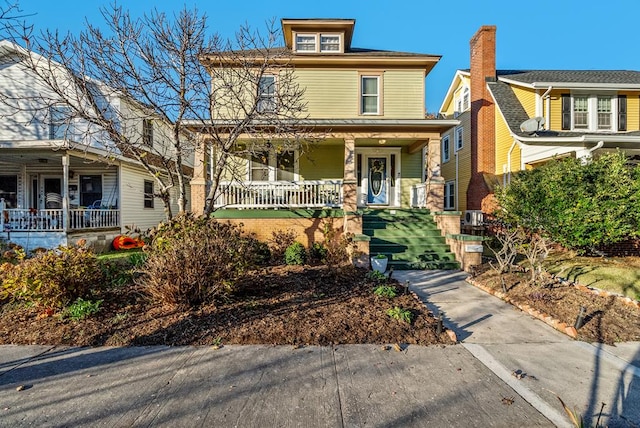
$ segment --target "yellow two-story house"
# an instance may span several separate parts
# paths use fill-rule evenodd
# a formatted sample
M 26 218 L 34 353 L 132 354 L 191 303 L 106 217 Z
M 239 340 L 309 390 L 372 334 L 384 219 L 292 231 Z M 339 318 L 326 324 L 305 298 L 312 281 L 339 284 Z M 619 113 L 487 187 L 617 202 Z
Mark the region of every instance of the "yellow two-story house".
M 495 26 L 483 26 L 471 40 L 471 70 L 457 70 L 440 110 L 443 115 L 460 120 L 460 124 L 444 133 L 442 139 L 442 172 L 445 179 L 445 209 L 464 210 L 483 210 L 483 203 L 495 184 L 505 185 L 509 183 L 512 173 L 539 165 L 555 157 L 570 156 L 581 158 L 596 155 L 604 151 L 621 149 L 631 157 L 640 155 L 640 72 L 619 70 L 495 70 Z M 473 211 L 465 216 L 466 223 L 479 222 L 479 217 Z
M 251 135 L 243 135 L 238 146 L 241 150 L 258 143 L 261 147 L 229 161 L 235 170 L 221 184 L 214 201 L 216 217 L 241 221 L 248 228 L 267 240 L 275 230 L 294 229 L 303 243 L 313 242 L 321 235 L 320 219 L 328 217 L 344 220 L 344 231 L 362 233 L 362 211 L 371 208 L 392 211 L 428 206 L 435 211 L 442 210 L 442 183 L 439 164 L 440 134 L 458 121 L 427 118 L 425 110 L 425 78 L 441 58 L 437 55 L 358 48 L 351 45 L 356 21 L 352 19 L 281 19 L 284 46 L 269 51 L 274 59 L 264 58 L 264 52 L 253 51 L 252 60 L 260 82 L 252 82 L 258 93 L 245 95 L 249 103 L 254 102 L 256 111 L 265 113 L 263 129 L 259 116 L 254 125 L 262 130 Z M 280 142 L 272 116 L 290 113 L 278 110 L 278 85 L 300 88 L 304 107 L 299 113 L 305 118 L 295 124 L 304 128 L 309 144 L 293 145 Z M 219 56 L 209 57 L 205 55 L 202 60 L 211 73 L 213 85 L 219 84 L 218 110 L 213 110 L 221 119 L 212 121 L 216 131 L 242 118 L 226 106 L 239 96 L 234 85 L 226 82 L 222 76 L 224 68 L 238 66 L 237 56 L 227 61 Z M 192 187 L 192 205 L 196 213 L 203 208 L 211 176 L 207 166 L 215 161 L 213 151 L 204 148 L 202 162 L 197 164 Z M 276 67 L 270 72 L 270 61 L 277 65 L 286 62 L 286 69 Z

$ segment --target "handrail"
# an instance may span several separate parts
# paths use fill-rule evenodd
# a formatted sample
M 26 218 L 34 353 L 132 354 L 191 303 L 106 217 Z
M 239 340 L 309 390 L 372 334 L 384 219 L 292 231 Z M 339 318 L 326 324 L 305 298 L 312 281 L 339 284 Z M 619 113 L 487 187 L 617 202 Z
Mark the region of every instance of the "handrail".
M 342 186 L 342 180 L 334 180 L 279 181 L 221 182 L 214 202 L 217 207 L 224 208 L 264 208 L 329 207 L 333 208 L 342 206 L 343 201 Z

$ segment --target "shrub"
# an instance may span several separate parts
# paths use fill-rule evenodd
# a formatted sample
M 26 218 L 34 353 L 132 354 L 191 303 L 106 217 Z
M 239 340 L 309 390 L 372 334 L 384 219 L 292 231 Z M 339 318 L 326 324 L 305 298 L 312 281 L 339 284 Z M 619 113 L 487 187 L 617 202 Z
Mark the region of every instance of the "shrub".
M 391 308 L 386 311 L 387 315 L 397 320 L 410 324 L 413 319 L 413 315 L 411 311 L 396 306 L 393 308 Z
M 272 231 L 272 238 L 269 242 L 269 248 L 271 252 L 271 260 L 275 263 L 280 264 L 284 262 L 285 250 L 295 242 L 296 234 L 291 230 L 284 231 L 280 230 L 275 230 L 277 231 Z
M 366 278 L 375 282 L 381 283 L 382 282 L 386 282 L 388 279 L 386 275 L 384 273 L 377 271 L 373 270 L 375 271 L 368 271 L 366 275 Z
M 323 231 L 324 239 L 324 244 L 327 250 L 325 258 L 325 263 L 330 271 L 334 271 L 336 267 L 344 264 L 350 261 L 350 255 L 355 254 L 355 248 L 353 240 L 353 234 L 345 234 L 341 233 L 341 228 L 334 228 L 331 222 L 325 222 Z
M 318 242 L 314 242 L 309 250 L 309 257 L 310 261 L 316 263 L 320 263 L 325 262 L 327 253 L 327 248 L 323 244 Z
M 303 244 L 295 242 L 286 249 L 284 257 L 286 265 L 301 265 L 305 264 L 306 260 L 306 250 Z
M 62 308 L 79 297 L 87 297 L 92 287 L 102 284 L 103 276 L 97 258 L 90 250 L 79 247 L 60 247 L 56 250 L 43 252 L 14 266 L 9 264 L 3 265 L 2 278 L 2 294 L 0 298 L 7 298 L 29 302 L 52 308 Z
M 384 285 L 380 285 L 374 289 L 374 293 L 376 296 L 390 298 L 395 298 L 397 295 L 397 291 L 395 287 L 393 286 Z
M 75 321 L 81 320 L 85 318 L 90 315 L 94 314 L 98 312 L 102 303 L 102 300 L 92 301 L 79 298 L 66 308 L 64 312 L 64 316 L 69 318 Z
M 499 188 L 496 193 L 500 206 L 497 216 L 506 223 L 522 226 L 531 233 L 538 233 L 566 247 L 583 252 L 593 251 L 598 246 L 612 244 L 638 235 L 640 228 L 640 168 L 628 166 L 626 157 L 621 153 L 608 153 L 590 161 L 571 158 L 551 161 L 541 167 L 518 173 L 506 188 Z
M 161 303 L 176 306 L 186 305 L 193 306 L 231 291 L 234 281 L 248 269 L 253 268 L 264 259 L 264 246 L 259 244 L 254 238 L 243 235 L 240 227 L 206 218 L 195 218 L 191 215 L 182 215 L 160 226 L 152 234 L 152 240 L 146 262 L 140 269 L 141 275 L 137 281 L 142 284 L 153 299 Z

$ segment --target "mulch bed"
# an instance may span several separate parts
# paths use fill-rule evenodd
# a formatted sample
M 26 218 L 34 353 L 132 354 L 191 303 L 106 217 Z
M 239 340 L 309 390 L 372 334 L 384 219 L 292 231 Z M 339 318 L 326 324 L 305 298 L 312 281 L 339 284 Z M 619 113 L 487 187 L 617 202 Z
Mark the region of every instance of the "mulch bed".
M 528 272 L 513 272 L 500 275 L 494 270 L 485 265 L 470 281 L 488 288 L 498 295 L 503 292 L 502 279 L 506 289 L 505 299 L 521 307 L 529 307 L 541 314 L 540 318 L 552 318 L 551 325 L 560 323 L 573 327 L 581 307 L 587 308 L 583 326 L 577 330 L 577 339 L 585 341 L 611 344 L 615 342 L 640 340 L 640 308 L 637 303 L 609 293 L 600 293 L 572 283 L 548 276 L 544 277 L 539 284 L 530 284 Z
M 170 308 L 151 303 L 139 286 L 132 285 L 100 291 L 96 297 L 104 300 L 100 312 L 92 317 L 79 321 L 64 319 L 56 314 L 49 316 L 40 309 L 6 304 L 0 311 L 0 344 L 39 344 L 83 346 L 260 344 L 319 345 L 344 344 L 416 344 L 423 345 L 452 343 L 445 331 L 436 335 L 437 321 L 421 302 L 398 285 L 399 296 L 392 299 L 378 297 L 373 294 L 375 283 L 366 279 L 366 271 L 347 267 L 337 274 L 331 274 L 322 267 L 276 266 L 255 272 L 244 278 L 237 288 L 242 291 L 230 295 L 226 300 L 190 309 Z M 389 317 L 385 311 L 395 306 L 410 310 L 415 320 L 408 324 Z

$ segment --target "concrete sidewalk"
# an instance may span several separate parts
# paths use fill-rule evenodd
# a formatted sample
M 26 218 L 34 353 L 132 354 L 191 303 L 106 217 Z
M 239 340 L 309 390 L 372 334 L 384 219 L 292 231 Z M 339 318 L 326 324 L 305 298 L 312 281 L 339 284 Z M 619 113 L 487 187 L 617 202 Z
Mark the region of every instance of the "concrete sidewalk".
M 582 414 L 588 426 L 595 425 L 602 403 L 606 403 L 600 422 L 603 426 L 640 427 L 640 342 L 623 343 L 611 346 L 576 341 L 504 302 L 466 283 L 464 273 L 447 271 L 407 271 L 394 273 L 394 277 L 402 282 L 409 281 L 412 288 L 435 314 L 444 313 L 445 325 L 455 331 L 462 345 L 495 374 L 559 427 L 570 425 L 557 397 Z
M 0 425 L 10 427 L 34 426 L 43 427 L 100 426 L 207 427 L 458 427 L 485 426 L 489 427 L 548 426 L 552 424 L 461 346 L 431 347 L 411 346 L 401 353 L 372 345 L 294 348 L 286 346 L 227 346 L 217 350 L 207 347 L 93 348 L 0 347 Z

